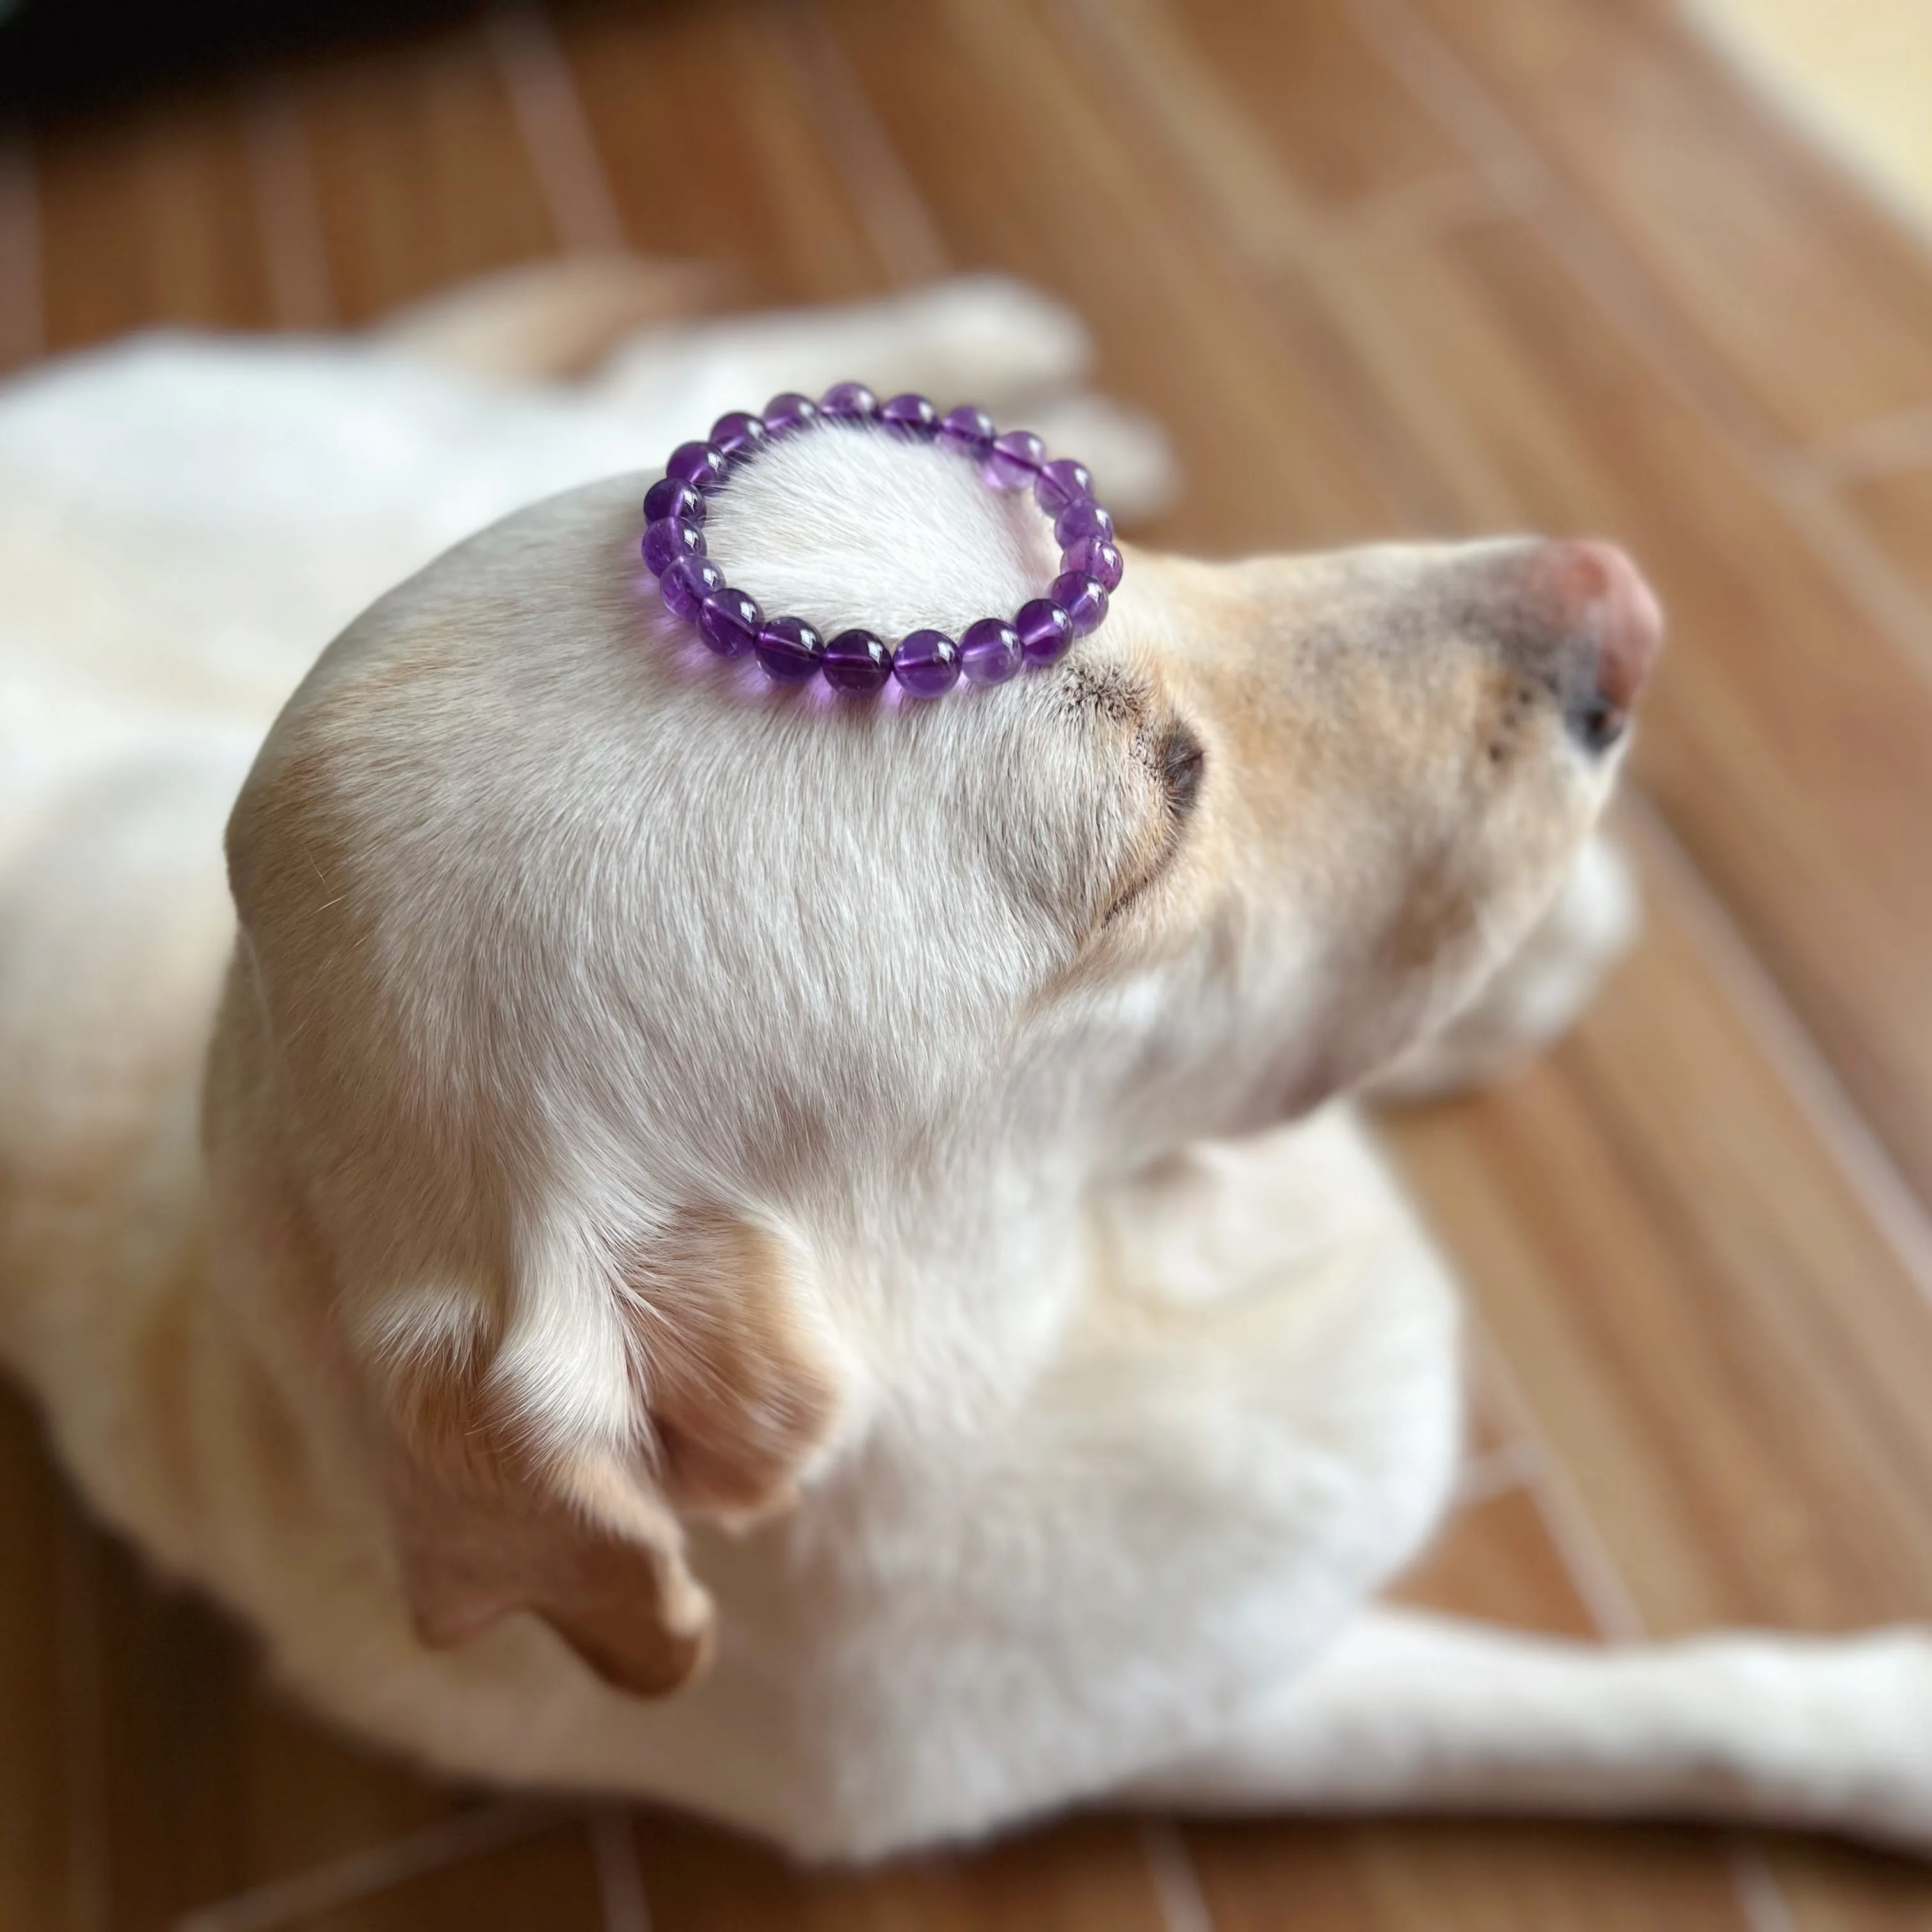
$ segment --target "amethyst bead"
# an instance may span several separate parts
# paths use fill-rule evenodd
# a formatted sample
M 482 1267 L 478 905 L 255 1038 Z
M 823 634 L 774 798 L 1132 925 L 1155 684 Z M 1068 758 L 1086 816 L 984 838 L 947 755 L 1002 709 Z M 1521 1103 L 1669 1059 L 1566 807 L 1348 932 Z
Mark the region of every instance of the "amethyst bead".
M 732 412 L 720 417 L 711 428 L 710 440 L 730 462 L 740 462 L 753 454 L 770 440 L 765 424 L 758 418 L 745 412 Z
M 1114 523 L 1110 514 L 1096 502 L 1086 499 L 1072 506 L 1057 518 L 1054 526 L 1055 539 L 1064 550 L 1092 536 L 1111 541 L 1114 535 Z
M 1061 559 L 1062 572 L 1077 572 L 1094 578 L 1110 592 L 1119 585 L 1124 567 L 1120 551 L 1109 540 L 1098 537 L 1090 537 L 1067 548 Z
M 949 412 L 940 422 L 939 436 L 941 443 L 955 452 L 977 459 L 983 458 L 992 448 L 997 428 L 988 412 L 974 406 L 962 405 Z
M 876 634 L 856 628 L 843 632 L 826 644 L 823 661 L 824 674 L 828 685 L 842 692 L 860 694 L 876 694 L 887 682 L 892 673 L 891 653 Z
M 939 418 L 936 406 L 924 396 L 909 392 L 892 397 L 880 410 L 880 418 L 890 427 L 904 434 L 921 440 L 929 440 L 937 434 Z
M 1072 459 L 1060 458 L 1044 464 L 1034 483 L 1035 499 L 1041 509 L 1051 517 L 1058 518 L 1076 502 L 1093 495 L 1093 478 L 1086 466 Z
M 674 453 L 666 466 L 668 476 L 691 483 L 702 491 L 715 489 L 724 479 L 728 468 L 724 454 L 716 446 L 707 441 L 695 440 L 681 444 Z
M 1029 601 L 1018 613 L 1014 623 L 1027 663 L 1035 667 L 1042 667 L 1057 661 L 1072 644 L 1075 634 L 1072 621 L 1067 611 L 1048 598 Z
M 1010 680 L 1019 668 L 1022 657 L 1021 639 L 1013 627 L 999 619 L 986 617 L 967 627 L 958 641 L 962 668 L 968 681 L 976 685 L 998 684 Z
M 704 598 L 698 616 L 698 628 L 706 644 L 722 657 L 740 658 L 755 648 L 763 625 L 763 614 L 758 605 L 748 595 L 728 586 L 722 586 Z
M 810 398 L 796 392 L 783 392 L 770 400 L 761 414 L 769 437 L 776 438 L 790 434 L 814 422 L 820 414 L 818 405 Z
M 1078 572 L 1069 572 L 1057 578 L 1050 590 L 1051 599 L 1068 613 L 1075 635 L 1084 636 L 1097 627 L 1106 614 L 1108 599 L 1107 589 L 1096 580 Z
M 720 566 L 707 557 L 686 556 L 671 563 L 660 579 L 660 592 L 666 608 L 675 616 L 686 622 L 698 621 L 704 598 L 724 586 L 724 574 Z
M 703 534 L 695 525 L 678 518 L 660 519 L 647 525 L 640 544 L 644 560 L 654 574 L 662 577 L 670 564 L 685 556 L 703 557 L 706 548 Z
M 653 484 L 644 498 L 644 514 L 648 523 L 666 518 L 680 518 L 692 524 L 702 525 L 706 514 L 705 498 L 694 486 L 679 478 L 667 476 Z
M 953 640 L 943 632 L 928 628 L 914 632 L 903 640 L 892 654 L 892 672 L 900 685 L 913 696 L 930 697 L 940 694 L 952 687 L 959 675 L 959 652 Z
M 1032 431 L 1012 430 L 998 435 L 982 465 L 982 475 L 991 486 L 1006 491 L 1030 488 L 1045 458 L 1045 446 L 1042 440 Z
M 754 647 L 759 662 L 769 676 L 781 682 L 798 682 L 809 678 L 818 671 L 826 648 L 818 632 L 807 622 L 796 616 L 785 616 L 767 620 L 759 632 Z
M 826 416 L 843 420 L 866 420 L 876 418 L 879 413 L 879 402 L 874 392 L 865 385 L 856 382 L 844 382 L 832 386 L 820 399 L 820 409 Z

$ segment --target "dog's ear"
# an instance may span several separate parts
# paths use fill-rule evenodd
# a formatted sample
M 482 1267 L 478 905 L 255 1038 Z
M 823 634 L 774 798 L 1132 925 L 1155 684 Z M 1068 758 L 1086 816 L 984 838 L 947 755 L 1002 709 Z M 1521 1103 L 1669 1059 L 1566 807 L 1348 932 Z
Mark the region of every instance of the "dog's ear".
M 806 1330 L 787 1252 L 773 1237 L 730 1215 L 688 1214 L 629 1256 L 612 1286 L 635 1421 L 626 1439 L 562 1447 L 501 1373 L 502 1354 L 478 1348 L 462 1360 L 416 1367 L 398 1397 L 389 1484 L 405 1587 L 420 1634 L 434 1646 L 456 1646 L 516 1610 L 534 1610 L 613 1685 L 644 1696 L 674 1690 L 703 1666 L 712 1641 L 712 1606 L 686 1563 L 682 1516 L 742 1522 L 788 1503 L 800 1471 L 828 1434 L 838 1404 L 838 1381 L 824 1348 Z

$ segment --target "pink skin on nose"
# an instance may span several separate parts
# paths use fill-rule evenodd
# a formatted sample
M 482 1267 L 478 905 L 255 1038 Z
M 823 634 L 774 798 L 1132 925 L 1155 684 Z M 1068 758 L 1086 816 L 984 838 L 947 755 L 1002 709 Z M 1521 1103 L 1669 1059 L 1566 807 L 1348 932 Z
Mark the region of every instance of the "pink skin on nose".
M 1619 713 L 1628 712 L 1634 705 L 1662 642 L 1663 616 L 1654 592 L 1625 553 L 1615 544 L 1595 541 L 1552 541 L 1540 547 L 1534 566 L 1538 596 L 1549 602 L 1551 617 L 1562 630 L 1591 637 L 1598 646 L 1596 673 L 1598 689 L 1605 703 Z

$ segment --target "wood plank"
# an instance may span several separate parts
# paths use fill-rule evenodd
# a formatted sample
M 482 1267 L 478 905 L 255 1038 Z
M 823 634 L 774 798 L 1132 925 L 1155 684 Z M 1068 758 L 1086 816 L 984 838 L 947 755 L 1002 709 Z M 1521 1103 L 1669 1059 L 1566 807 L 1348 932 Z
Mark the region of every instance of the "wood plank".
M 578 9 L 560 14 L 557 33 L 634 244 L 645 253 L 714 260 L 729 266 L 731 296 L 746 304 L 854 299 L 883 290 L 891 279 L 823 138 L 818 112 L 779 16 L 766 8 L 678 4 L 642 12 Z
M 81 1929 L 72 1884 L 79 1847 L 70 1832 L 70 1794 L 80 1790 L 82 1768 L 72 1760 L 70 1702 L 62 1693 L 69 1678 L 62 1648 L 62 1493 L 35 1417 L 23 1396 L 0 1384 L 0 1926 Z
M 1932 1474 L 1932 1304 L 1874 1225 L 1860 1191 L 1745 1019 L 1674 866 L 1645 844 L 1649 927 L 1639 948 L 1571 1040 L 1504 1088 L 1467 1103 L 1394 1121 L 1390 1135 L 1430 1214 L 1461 1262 L 1474 1300 L 1651 1627 L 1661 1633 L 1748 1621 L 1826 1629 L 1932 1614 L 1932 1527 L 1922 1505 Z
M 1708 1834 L 1690 1830 L 1480 1820 L 1358 1825 L 1225 1824 L 1192 1828 L 1188 1834 L 1215 1932 L 1746 1932 L 1747 1924 L 1725 1864 Z
M 355 1903 L 299 1918 L 301 1932 L 608 1932 L 590 1844 L 582 1821 L 571 1819 L 548 1830 L 401 1882 Z
M 1472 79 L 1524 136 L 1677 325 L 1686 366 L 1716 406 L 1769 446 L 1834 437 L 1878 417 L 1932 400 L 1932 257 L 1858 184 L 1809 146 L 1661 0 L 1564 0 L 1528 8 L 1510 0 L 1372 0 L 1359 14 L 1385 48 L 1404 38 L 1404 18 L 1422 18 L 1462 74 L 1442 77 L 1449 88 Z M 1504 166 L 1515 159 L 1507 138 L 1490 150 Z M 1429 69 L 1396 51 L 1397 62 L 1413 76 Z
M 1843 500 L 1899 572 L 1913 584 L 1927 605 L 1928 633 L 1932 634 L 1932 425 L 1928 425 L 1926 460 L 1911 466 L 1856 480 L 1842 487 Z
M 272 310 L 240 115 L 224 94 L 178 95 L 118 116 L 64 124 L 41 136 L 35 146 L 46 343 L 52 349 L 72 349 L 157 322 L 244 328 L 272 326 Z
M 1095 328 L 1103 386 L 1155 413 L 1174 435 L 1186 488 L 1182 508 L 1150 534 L 1218 553 L 1343 541 L 1398 527 L 1409 508 L 1377 470 L 1328 394 L 1330 366 L 1295 340 L 1217 229 L 1199 222 L 1178 202 L 1172 169 L 1134 116 L 1122 116 L 1078 36 L 1057 32 L 1024 0 L 950 6 L 879 0 L 827 0 L 825 16 L 961 266 L 995 267 L 1023 276 L 1072 302 Z
M 554 252 L 558 243 L 499 71 L 481 31 L 470 28 L 311 65 L 297 76 L 293 89 L 308 147 L 340 315 L 345 322 L 360 322 L 458 280 Z
M 1135 1826 L 1119 1819 L 1081 1819 L 1001 1842 L 979 1852 L 940 1853 L 866 1872 L 805 1872 L 761 1846 L 667 1813 L 640 1812 L 634 1821 L 653 1932 L 734 1932 L 754 1925 L 761 1932 L 990 1932 L 1018 1926 L 1041 1932 L 1165 1932 L 1165 1921 Z
M 1256 6 L 1249 0 L 1188 0 L 1176 8 L 1190 40 L 1222 77 L 1238 107 L 1303 188 L 1330 213 L 1346 215 L 1379 200 L 1419 204 L 1478 178 L 1476 160 L 1416 99 L 1356 29 L 1346 0 L 1298 0 L 1293 6 Z

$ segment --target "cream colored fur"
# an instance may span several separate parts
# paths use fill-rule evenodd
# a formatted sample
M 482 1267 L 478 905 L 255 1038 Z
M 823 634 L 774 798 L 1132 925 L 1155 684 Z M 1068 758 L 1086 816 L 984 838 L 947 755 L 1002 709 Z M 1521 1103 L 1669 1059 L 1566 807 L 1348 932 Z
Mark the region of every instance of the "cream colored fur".
M 1427 1090 L 1484 1072 L 1565 1020 L 1629 929 L 1628 886 L 1591 832 L 1616 763 L 1581 752 L 1520 667 L 1520 544 L 1209 565 L 1136 552 L 1108 624 L 1054 671 L 924 707 L 774 693 L 678 634 L 637 566 L 638 472 L 718 409 L 839 376 L 1045 404 L 1143 500 L 1161 487 L 1162 456 L 1143 424 L 1076 394 L 1086 348 L 1075 322 L 1023 290 L 977 283 L 865 310 L 667 328 L 634 340 L 584 389 L 489 386 L 424 363 L 448 316 L 364 345 L 152 339 L 56 367 L 0 395 L 0 1340 L 94 1504 L 263 1633 L 278 1670 L 322 1709 L 438 1766 L 509 1781 L 638 1792 L 699 1808 L 812 1855 L 865 1857 L 1112 1798 L 1210 1808 L 1484 1805 L 1771 1817 L 1932 1846 L 1932 1644 L 1912 1632 L 1832 1646 L 1755 1636 L 1612 1656 L 1376 1606 L 1442 1514 L 1460 1445 L 1455 1293 L 1346 1095 L 1370 1078 Z M 854 432 L 799 440 L 754 465 L 713 512 L 712 549 L 764 603 L 892 632 L 1012 606 L 1049 568 L 1038 518 L 937 454 Z M 502 369 L 518 326 L 500 313 L 449 325 Z

